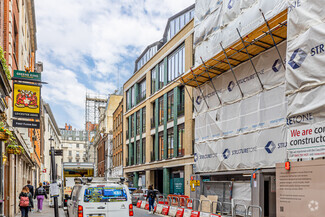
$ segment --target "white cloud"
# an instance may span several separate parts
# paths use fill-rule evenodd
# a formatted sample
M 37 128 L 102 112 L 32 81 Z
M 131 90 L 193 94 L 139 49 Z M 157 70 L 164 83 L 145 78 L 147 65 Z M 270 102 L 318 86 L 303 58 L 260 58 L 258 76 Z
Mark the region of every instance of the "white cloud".
M 85 92 L 98 92 L 107 94 L 112 92 L 117 86 L 117 65 L 120 65 L 120 86 L 133 72 L 133 68 L 126 71 L 125 65 L 134 67 L 134 61 L 146 46 L 162 38 L 167 19 L 174 14 L 194 3 L 194 0 L 176 0 L 93 0 L 89 1 L 83 0 L 35 0 L 38 44 L 37 60 L 44 62 L 44 77 L 49 84 L 43 88 L 43 97 L 51 104 L 62 105 L 62 111 L 54 111 L 55 115 L 59 112 L 63 112 L 68 119 L 70 110 L 75 110 L 74 116 L 70 116 L 71 120 L 64 120 L 75 124 L 77 128 L 82 128 L 84 119 L 84 106 Z M 125 59 L 133 59 L 132 63 L 124 63 Z M 58 121 L 60 126 L 65 123 Z

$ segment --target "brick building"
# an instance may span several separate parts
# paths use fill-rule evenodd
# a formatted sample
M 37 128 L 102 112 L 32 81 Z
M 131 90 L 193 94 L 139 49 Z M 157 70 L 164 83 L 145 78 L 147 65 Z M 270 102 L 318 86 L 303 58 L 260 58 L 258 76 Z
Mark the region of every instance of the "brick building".
M 123 120 L 122 122 L 123 116 L 123 98 L 114 112 L 113 115 L 113 139 L 112 160 L 112 175 L 115 176 L 123 176 L 123 170 L 122 166 L 123 156 Z

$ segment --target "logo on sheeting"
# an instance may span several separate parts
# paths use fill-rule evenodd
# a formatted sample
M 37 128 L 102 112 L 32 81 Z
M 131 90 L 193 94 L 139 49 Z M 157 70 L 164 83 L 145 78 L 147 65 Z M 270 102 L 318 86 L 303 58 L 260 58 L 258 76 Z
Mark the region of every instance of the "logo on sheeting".
M 194 162 L 197 162 L 198 160 L 198 154 L 196 153 L 194 153 Z
M 196 101 L 197 104 L 200 105 L 202 101 L 202 97 L 201 96 L 197 96 Z
M 294 69 L 296 69 L 300 67 L 306 58 L 307 57 L 307 53 L 300 48 L 299 48 L 295 50 L 291 56 L 289 61 L 288 64 Z
M 275 151 L 276 146 L 273 141 L 270 141 L 266 144 L 265 149 L 269 154 L 273 153 L 274 149 Z
M 227 88 L 229 92 L 231 92 L 235 86 L 235 83 L 232 81 L 230 81 L 229 85 L 228 83 L 228 88 Z
M 279 71 L 281 67 L 281 63 L 280 59 L 277 59 L 272 66 L 272 70 L 275 72 L 278 72 Z
M 225 149 L 223 153 L 223 155 L 224 159 L 228 159 L 230 155 L 230 150 L 229 149 Z
M 236 0 L 229 0 L 228 7 L 228 9 L 232 9 L 234 5 L 235 1 Z

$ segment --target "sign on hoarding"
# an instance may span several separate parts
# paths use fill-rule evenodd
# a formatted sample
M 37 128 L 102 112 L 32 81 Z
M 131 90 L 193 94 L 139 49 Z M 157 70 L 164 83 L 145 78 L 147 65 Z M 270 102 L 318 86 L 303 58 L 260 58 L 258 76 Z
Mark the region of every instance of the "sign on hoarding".
M 40 97 L 41 87 L 36 85 L 22 84 L 18 83 L 14 83 L 14 89 L 13 110 L 13 116 L 16 117 L 20 118 L 39 119 L 40 117 Z
M 286 170 L 283 162 L 276 165 L 276 193 L 277 217 L 300 216 L 304 216 L 323 217 L 325 212 L 325 199 L 323 195 L 325 194 L 325 185 L 324 181 L 325 160 L 316 160 L 312 161 L 292 162 L 290 170 Z
M 15 78 L 19 78 L 33 80 L 41 81 L 41 73 L 32 72 L 24 71 L 14 70 L 13 80 Z

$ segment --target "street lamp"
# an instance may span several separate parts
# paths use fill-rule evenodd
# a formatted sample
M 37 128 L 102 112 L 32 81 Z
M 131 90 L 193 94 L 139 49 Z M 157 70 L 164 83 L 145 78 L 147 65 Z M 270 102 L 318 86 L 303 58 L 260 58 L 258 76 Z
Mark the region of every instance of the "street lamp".
M 55 160 L 55 150 L 53 146 L 52 145 L 52 141 L 54 141 L 53 136 L 52 138 L 52 134 L 49 139 L 51 148 L 50 147 L 51 161 L 51 169 L 52 179 L 52 183 L 54 186 L 57 182 L 57 176 Z M 59 217 L 58 206 L 58 199 L 56 195 L 54 198 L 54 211 L 55 217 Z

